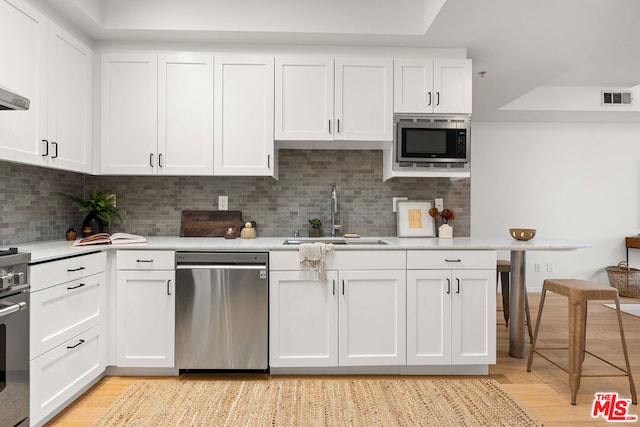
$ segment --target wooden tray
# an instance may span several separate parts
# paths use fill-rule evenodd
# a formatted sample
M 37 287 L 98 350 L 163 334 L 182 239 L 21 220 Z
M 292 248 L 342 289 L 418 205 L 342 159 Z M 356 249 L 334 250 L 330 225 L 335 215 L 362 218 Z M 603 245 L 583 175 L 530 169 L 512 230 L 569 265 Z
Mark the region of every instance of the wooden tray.
M 244 224 L 241 211 L 182 211 L 180 233 L 180 237 L 224 237 L 225 233 L 228 228 L 233 228 L 235 236 L 239 237 L 241 228 Z

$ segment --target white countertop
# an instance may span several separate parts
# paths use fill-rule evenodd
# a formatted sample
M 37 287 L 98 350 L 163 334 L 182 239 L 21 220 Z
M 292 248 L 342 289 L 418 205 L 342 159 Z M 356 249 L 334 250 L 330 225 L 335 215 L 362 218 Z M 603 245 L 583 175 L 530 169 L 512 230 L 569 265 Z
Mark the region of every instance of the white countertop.
M 225 239 L 221 237 L 213 238 L 161 236 L 163 237 L 147 237 L 148 242 L 139 244 L 97 245 L 77 247 L 71 246 L 72 242 L 61 240 L 36 243 L 27 243 L 18 245 L 19 251 L 32 253 L 32 263 L 41 262 L 103 250 L 132 249 L 195 251 L 272 251 L 277 250 L 298 251 L 298 245 L 284 245 L 284 240 L 307 240 L 303 238 L 281 237 L 259 237 L 255 239 Z M 373 244 L 335 245 L 335 250 L 475 250 L 542 251 L 571 250 L 590 247 L 590 243 L 556 240 L 533 239 L 529 241 L 519 241 L 507 238 L 503 239 L 472 238 L 464 237 L 451 239 L 379 237 L 368 236 L 359 240 L 382 240 L 388 244 L 382 245 Z M 345 240 L 358 242 L 358 238 Z

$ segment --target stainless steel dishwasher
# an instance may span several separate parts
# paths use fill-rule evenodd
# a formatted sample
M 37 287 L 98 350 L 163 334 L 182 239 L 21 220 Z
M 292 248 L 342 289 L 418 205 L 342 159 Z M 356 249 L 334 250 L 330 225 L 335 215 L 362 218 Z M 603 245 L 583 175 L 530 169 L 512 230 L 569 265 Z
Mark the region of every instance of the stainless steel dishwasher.
M 268 370 L 268 253 L 260 253 L 176 252 L 176 299 L 175 352 L 176 368 L 199 370 Z

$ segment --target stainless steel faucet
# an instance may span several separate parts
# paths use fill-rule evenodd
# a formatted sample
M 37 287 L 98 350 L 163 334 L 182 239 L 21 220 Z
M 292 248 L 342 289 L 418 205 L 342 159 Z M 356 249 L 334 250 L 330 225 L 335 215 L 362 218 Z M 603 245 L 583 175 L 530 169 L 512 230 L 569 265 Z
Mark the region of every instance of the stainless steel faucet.
M 333 183 L 332 187 L 330 199 L 331 224 L 331 236 L 336 237 L 337 232 L 341 227 L 338 220 L 338 203 L 336 185 Z

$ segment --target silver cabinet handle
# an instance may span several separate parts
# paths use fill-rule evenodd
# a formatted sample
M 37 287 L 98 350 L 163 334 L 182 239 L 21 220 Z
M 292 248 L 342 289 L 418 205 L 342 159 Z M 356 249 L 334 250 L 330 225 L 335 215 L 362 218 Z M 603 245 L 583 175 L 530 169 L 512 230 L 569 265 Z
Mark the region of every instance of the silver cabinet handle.
M 340 119 L 337 119 L 337 132 L 340 133 Z
M 432 102 L 432 93 L 430 90 L 428 93 L 428 104 L 426 105 L 431 106 Z
M 47 157 L 49 154 L 49 141 L 45 139 L 43 139 L 42 142 L 44 143 L 45 147 L 45 153 L 41 155 L 43 156 L 41 157 Z
M 460 292 L 460 279 L 458 278 L 456 278 L 457 284 L 457 288 L 456 293 L 459 294 Z
M 436 106 L 439 106 L 440 102 L 440 92 L 438 92 L 440 91 L 436 92 Z
M 328 129 L 330 135 L 331 133 L 331 121 L 329 118 L 328 123 Z
M 346 294 L 345 293 L 345 282 L 343 278 L 342 283 L 342 295 Z
M 167 280 L 167 295 L 171 295 L 171 289 L 170 285 L 171 283 L 171 279 Z
M 77 267 L 79 268 L 71 269 L 67 269 L 68 272 L 75 272 L 83 270 L 85 270 L 85 267 Z
M 149 158 L 149 164 L 152 169 L 154 167 L 153 162 L 153 158 L 154 154 L 152 153 L 150 153 Z
M 67 287 L 67 290 L 72 290 L 80 288 L 86 286 L 86 284 L 84 283 L 82 283 L 76 286 L 71 287 Z
M 268 155 L 267 157 L 267 161 L 268 169 L 271 169 L 270 161 L 271 157 L 271 155 Z
M 55 154 L 50 158 L 54 159 L 58 157 L 58 143 L 56 142 L 51 142 L 52 146 L 53 144 L 55 148 Z
M 162 154 L 161 152 L 158 156 L 158 166 L 162 168 L 163 167 L 162 160 Z
M 461 262 L 461 259 L 445 259 L 445 262 L 457 262 L 455 263 Z
M 335 295 L 335 280 L 336 279 L 332 280 L 333 287 L 332 291 L 332 295 Z
M 136 263 L 151 263 L 155 260 L 151 259 L 147 260 L 138 259 L 137 258 Z
M 451 290 L 451 282 L 449 278 L 447 278 L 447 289 L 446 293 L 449 294 L 450 294 Z

